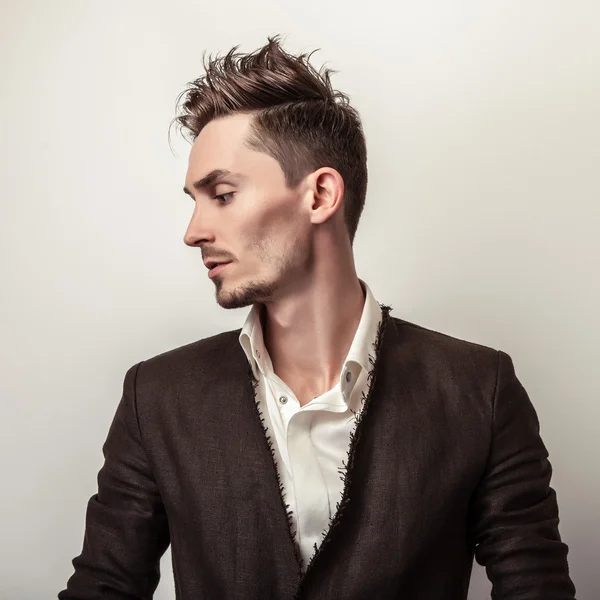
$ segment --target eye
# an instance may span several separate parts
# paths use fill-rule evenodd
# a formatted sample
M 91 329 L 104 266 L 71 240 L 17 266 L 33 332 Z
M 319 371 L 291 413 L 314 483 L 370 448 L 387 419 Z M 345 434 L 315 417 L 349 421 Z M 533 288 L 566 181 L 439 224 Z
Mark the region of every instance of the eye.
M 225 197 L 229 196 L 233 196 L 234 192 L 230 192 L 225 194 L 217 195 L 213 198 L 215 199 L 219 199 L 219 203 L 222 205 L 228 204 L 229 200 Z

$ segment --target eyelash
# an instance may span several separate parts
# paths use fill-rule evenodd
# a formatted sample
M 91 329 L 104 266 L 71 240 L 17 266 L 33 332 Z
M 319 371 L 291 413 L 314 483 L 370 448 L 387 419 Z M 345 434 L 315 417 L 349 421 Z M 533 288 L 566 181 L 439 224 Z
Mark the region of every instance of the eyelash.
M 217 195 L 213 198 L 215 199 L 219 199 L 219 203 L 222 205 L 226 205 L 231 201 L 229 200 L 224 199 L 225 196 L 233 196 L 234 192 L 230 192 L 225 194 Z

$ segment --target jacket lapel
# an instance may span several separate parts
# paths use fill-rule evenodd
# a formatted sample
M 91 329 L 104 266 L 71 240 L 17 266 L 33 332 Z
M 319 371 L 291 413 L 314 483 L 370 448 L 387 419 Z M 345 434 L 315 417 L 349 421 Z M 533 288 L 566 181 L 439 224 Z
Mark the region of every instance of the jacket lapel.
M 340 475 L 344 485 L 341 499 L 329 524 L 329 528 L 321 544 L 315 551 L 305 571 L 302 568 L 302 560 L 292 532 L 292 514 L 284 498 L 284 492 L 273 447 L 274 441 L 266 425 L 256 394 L 258 383 L 242 349 L 236 350 L 232 371 L 236 388 L 242 387 L 248 410 L 244 409 L 241 413 L 247 418 L 246 426 L 255 429 L 262 439 L 255 447 L 256 456 L 247 457 L 254 463 L 252 467 L 261 466 L 261 479 L 265 495 L 268 501 L 261 509 L 269 512 L 268 518 L 272 520 L 278 537 L 278 547 L 285 548 L 286 561 L 289 565 L 290 576 L 297 585 L 297 598 L 301 591 L 302 582 L 322 559 L 323 554 L 343 520 L 350 498 L 353 469 L 363 427 L 362 422 L 367 416 L 369 407 L 374 400 L 374 386 L 379 358 L 386 328 L 390 320 L 389 313 L 392 307 L 381 305 L 382 317 L 374 346 L 373 354 L 369 356 L 371 367 L 367 376 L 368 390 L 364 398 L 363 410 L 355 415 L 355 427 L 350 436 L 347 458 L 340 470 Z
M 367 375 L 368 387 L 367 393 L 363 395 L 363 409 L 355 415 L 355 426 L 350 435 L 347 457 L 340 470 L 340 476 L 343 482 L 343 489 L 341 498 L 335 513 L 330 521 L 328 530 L 321 544 L 315 551 L 300 582 L 295 598 L 299 598 L 302 591 L 302 584 L 315 569 L 316 565 L 322 561 L 328 547 L 335 538 L 336 532 L 344 521 L 344 517 L 347 511 L 347 507 L 351 500 L 351 489 L 352 479 L 355 469 L 355 465 L 365 420 L 369 414 L 369 409 L 376 400 L 379 395 L 375 385 L 376 376 L 380 370 L 379 366 L 381 357 L 385 350 L 384 341 L 386 331 L 391 320 L 389 314 L 392 309 L 391 306 L 380 304 L 382 311 L 382 316 L 374 345 L 373 354 L 369 354 L 370 369 Z

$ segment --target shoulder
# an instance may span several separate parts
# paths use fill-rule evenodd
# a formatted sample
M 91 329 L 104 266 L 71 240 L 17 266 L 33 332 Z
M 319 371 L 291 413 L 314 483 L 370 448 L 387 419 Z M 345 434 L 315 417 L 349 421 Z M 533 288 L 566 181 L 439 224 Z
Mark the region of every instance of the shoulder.
M 451 381 L 470 379 L 484 379 L 488 385 L 495 383 L 501 355 L 507 356 L 493 347 L 425 327 L 393 316 L 391 320 L 395 330 L 394 340 L 395 352 L 406 361 L 418 366 L 432 376 Z
M 131 367 L 130 370 L 137 370 L 137 377 L 138 385 L 169 385 L 177 382 L 181 382 L 205 373 L 217 373 L 221 367 L 233 364 L 243 356 L 243 351 L 239 343 L 239 335 L 242 329 L 226 331 L 179 346 L 149 357 Z
M 431 329 L 419 324 L 401 319 L 397 317 L 391 317 L 392 322 L 405 341 L 433 349 L 439 349 L 443 351 L 456 352 L 471 354 L 493 354 L 498 351 L 490 346 L 479 343 L 443 332 Z
M 226 331 L 179 346 L 147 358 L 143 362 L 149 366 L 156 367 L 189 361 L 196 361 L 197 358 L 210 355 L 214 359 L 218 359 L 221 354 L 225 354 L 239 346 L 239 336 L 241 329 Z

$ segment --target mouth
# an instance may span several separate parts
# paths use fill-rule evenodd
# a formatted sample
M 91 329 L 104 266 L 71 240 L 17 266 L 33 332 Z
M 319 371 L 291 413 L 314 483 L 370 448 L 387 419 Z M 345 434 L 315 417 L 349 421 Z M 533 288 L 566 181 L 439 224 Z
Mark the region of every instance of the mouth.
M 208 275 L 209 279 L 215 276 L 221 272 L 230 262 L 221 263 L 209 262 L 206 267 L 209 267 Z

